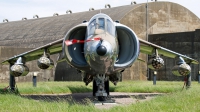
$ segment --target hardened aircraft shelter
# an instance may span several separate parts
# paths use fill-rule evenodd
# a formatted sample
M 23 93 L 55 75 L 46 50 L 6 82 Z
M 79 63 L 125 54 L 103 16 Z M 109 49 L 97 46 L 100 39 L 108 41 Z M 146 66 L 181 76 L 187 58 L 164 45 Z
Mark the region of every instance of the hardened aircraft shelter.
M 35 15 L 34 18 L 23 18 L 19 21 L 9 21 L 9 19 L 5 20 L 0 25 L 0 59 L 1 61 L 8 58 L 31 49 L 41 46 L 59 39 L 63 38 L 69 29 L 81 23 L 85 20 L 88 21 L 92 16 L 101 12 L 109 15 L 112 19 L 126 25 L 132 29 L 137 34 L 139 38 L 150 41 L 154 43 L 189 56 L 199 61 L 200 50 L 200 29 L 200 19 L 193 13 L 185 7 L 175 3 L 167 2 L 150 2 L 146 8 L 147 3 L 133 4 L 127 4 L 126 6 L 112 7 L 112 4 L 106 8 L 100 9 L 95 9 L 93 10 L 76 13 L 70 13 L 74 11 L 68 11 L 68 14 L 55 14 L 49 17 L 40 18 L 39 15 Z M 76 69 L 72 68 L 65 62 L 55 64 L 55 68 L 51 70 L 40 70 L 37 66 L 36 60 L 32 62 L 28 62 L 27 65 L 30 69 L 28 76 L 16 78 L 16 81 L 31 81 L 33 75 L 37 75 L 39 81 L 46 81 L 50 80 L 61 81 L 68 81 L 81 80 L 81 75 Z M 145 62 L 140 61 L 136 61 L 133 66 L 123 72 L 123 80 L 142 80 L 151 79 L 152 71 L 149 71 Z M 166 63 L 171 63 L 170 66 L 165 66 L 161 71 L 157 71 L 158 73 L 158 79 L 163 80 L 177 80 L 177 77 L 172 75 L 170 69 L 174 66 L 175 62 L 173 59 L 165 59 Z M 0 82 L 7 82 L 9 79 L 9 67 L 0 65 Z M 196 80 L 198 74 L 199 68 L 198 64 L 197 65 L 192 66 L 192 79 Z M 147 56 L 144 54 L 140 54 L 140 59 L 147 61 Z M 52 56 L 55 63 L 59 55 L 58 54 Z M 174 47 L 170 46 L 173 45 Z

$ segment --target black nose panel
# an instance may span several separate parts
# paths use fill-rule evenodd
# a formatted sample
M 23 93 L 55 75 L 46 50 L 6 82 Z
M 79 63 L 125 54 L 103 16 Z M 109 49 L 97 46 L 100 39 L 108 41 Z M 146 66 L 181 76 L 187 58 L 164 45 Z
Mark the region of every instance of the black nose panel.
M 97 54 L 101 56 L 104 56 L 107 52 L 107 51 L 106 47 L 101 45 L 102 46 L 99 46 L 96 50 Z

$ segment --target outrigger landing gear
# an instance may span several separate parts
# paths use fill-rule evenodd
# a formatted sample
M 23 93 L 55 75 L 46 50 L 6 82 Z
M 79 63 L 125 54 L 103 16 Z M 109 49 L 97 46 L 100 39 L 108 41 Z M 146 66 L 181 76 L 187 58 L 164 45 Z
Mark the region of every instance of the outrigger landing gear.
M 93 96 L 96 96 L 97 97 L 99 101 L 106 101 L 107 97 L 109 94 L 109 81 L 108 77 L 105 76 L 105 74 L 98 74 L 98 75 L 94 77 L 93 82 Z
M 15 92 L 16 90 L 16 86 L 15 77 L 14 76 L 10 74 L 9 85 L 11 92 Z M 10 64 L 9 69 L 10 69 L 13 64 Z

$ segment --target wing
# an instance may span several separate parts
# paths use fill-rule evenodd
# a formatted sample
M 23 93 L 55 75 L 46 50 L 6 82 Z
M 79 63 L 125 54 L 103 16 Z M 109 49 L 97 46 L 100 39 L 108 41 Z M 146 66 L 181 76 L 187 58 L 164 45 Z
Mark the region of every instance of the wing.
M 155 49 L 157 49 L 159 55 L 161 55 L 172 58 L 175 58 L 179 56 L 183 58 L 187 64 L 188 63 L 199 64 L 199 63 L 198 61 L 186 56 L 170 50 L 160 46 L 154 44 L 141 39 L 139 39 L 140 45 L 140 52 L 151 55 L 154 53 Z
M 146 62 L 138 58 L 139 52 L 151 55 L 155 54 L 153 58 L 149 59 L 147 63 L 148 68 L 155 70 L 159 70 L 164 65 L 164 61 L 159 55 L 172 58 L 177 58 L 178 66 L 177 64 L 178 67 L 175 66 L 175 69 L 173 69 L 174 71 L 179 73 L 179 69 L 182 70 L 183 68 L 184 72 L 185 73 L 181 72 L 181 76 L 182 75 L 188 74 L 188 71 L 192 71 L 191 70 L 188 64 L 199 64 L 199 62 L 198 61 L 186 56 L 170 50 L 154 44 L 141 39 L 137 37 L 137 35 L 128 27 L 119 23 L 116 23 L 116 28 L 119 45 L 119 52 L 118 59 L 114 66 L 116 70 L 121 70 L 131 66 L 134 62 L 137 58 L 137 60 Z M 127 50 L 128 48 L 128 52 Z
M 65 61 L 67 60 L 71 65 L 75 66 L 79 69 L 85 69 L 85 68 L 89 69 L 89 67 L 87 67 L 87 63 L 84 61 L 84 57 L 82 53 L 82 44 L 75 44 L 78 43 L 83 43 L 91 40 L 84 40 L 85 38 L 86 29 L 87 23 L 82 23 L 70 29 L 67 33 L 64 38 L 60 39 L 45 45 L 29 51 L 23 53 L 10 58 L 9 59 L 2 62 L 2 64 L 11 64 L 10 71 L 12 75 L 16 77 L 21 76 L 25 76 L 28 74 L 29 70 L 25 63 L 26 62 L 38 59 L 37 63 L 39 68 L 42 69 L 50 69 L 53 67 L 54 63 L 52 59 L 51 60 L 50 55 L 60 53 L 59 60 L 56 61 L 58 62 Z M 68 47 L 68 45 L 72 45 Z
M 15 63 L 19 57 L 22 57 L 26 59 L 26 62 L 38 59 L 42 56 L 45 50 L 48 51 L 48 52 L 50 55 L 55 54 L 61 52 L 62 52 L 62 47 L 63 39 L 60 39 L 58 40 L 45 45 L 29 51 L 23 53 L 10 58 L 9 59 L 2 62 L 2 64 L 4 64 Z

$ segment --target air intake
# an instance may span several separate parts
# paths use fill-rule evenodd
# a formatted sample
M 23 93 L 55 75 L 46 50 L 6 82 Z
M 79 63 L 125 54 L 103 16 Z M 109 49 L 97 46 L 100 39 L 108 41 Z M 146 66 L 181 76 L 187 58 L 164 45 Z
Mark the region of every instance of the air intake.
M 8 19 L 4 19 L 3 22 L 9 22 Z
M 25 17 L 23 17 L 22 20 L 27 20 L 27 18 Z
M 66 13 L 67 14 L 71 14 L 73 12 L 71 10 L 67 10 Z
M 89 8 L 89 11 L 93 11 L 95 9 L 93 8 Z
M 132 1 L 131 4 L 131 5 L 136 4 L 137 4 L 136 1 Z
M 34 15 L 33 18 L 39 18 L 39 16 L 38 15 Z
M 59 16 L 59 14 L 58 13 L 54 13 L 53 16 Z
M 111 8 L 111 5 L 110 4 L 106 4 L 105 7 L 106 8 Z

